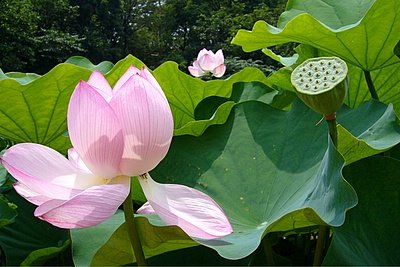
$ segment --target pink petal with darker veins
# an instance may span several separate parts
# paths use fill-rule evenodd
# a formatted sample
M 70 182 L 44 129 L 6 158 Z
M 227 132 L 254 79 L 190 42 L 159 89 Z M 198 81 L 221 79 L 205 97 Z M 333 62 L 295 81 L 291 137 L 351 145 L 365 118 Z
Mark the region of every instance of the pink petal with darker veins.
M 133 65 L 129 67 L 126 72 L 122 75 L 114 86 L 113 91 L 114 89 L 114 94 L 116 94 L 128 80 L 130 78 L 134 75 L 138 75 L 140 72 L 140 70 L 134 66 Z
M 123 128 L 125 140 L 124 141 L 125 146 L 120 167 L 121 173 L 125 175 L 134 176 L 140 175 L 153 169 L 165 156 L 169 148 L 173 133 L 173 120 L 171 111 L 165 96 L 149 82 L 139 75 L 134 75 L 125 83 L 119 92 L 115 94 L 110 104 L 113 108 Z
M 85 82 L 81 81 L 76 88 L 71 97 L 68 109 L 68 114 L 67 118 L 69 135 L 74 148 L 87 167 L 96 175 L 105 178 L 110 178 L 119 174 L 119 166 L 124 146 L 123 132 L 119 121 L 114 111 L 103 97 L 95 89 Z
M 103 75 L 98 71 L 94 71 L 91 75 L 87 83 L 96 89 L 97 89 L 97 92 L 101 94 L 106 101 L 108 102 L 111 100 L 113 93 L 112 89 L 108 82 Z
M 142 187 L 144 193 L 149 203 L 154 210 L 161 218 L 164 222 L 170 225 L 177 225 L 182 229 L 190 236 L 205 239 L 209 239 L 221 237 L 228 235 L 233 232 L 230 222 L 218 204 L 214 200 L 204 193 L 195 189 L 186 186 L 175 184 L 160 184 L 155 182 L 148 174 L 145 176 L 140 176 L 139 181 Z M 145 212 L 152 210 L 146 207 Z
M 108 184 L 99 186 L 95 186 L 85 190 L 67 201 L 57 200 L 51 200 L 40 205 L 35 211 L 34 215 L 58 227 L 68 229 L 90 227 L 99 224 L 113 215 L 128 195 L 130 188 L 130 177 L 124 177 L 119 184 Z
M 25 143 L 21 143 L 13 146 L 4 153 L 1 159 L 3 165 L 14 178 L 34 193 L 48 198 L 63 199 L 68 199 L 82 191 L 76 184 L 79 175 L 74 167 L 63 155 L 52 149 L 39 144 Z

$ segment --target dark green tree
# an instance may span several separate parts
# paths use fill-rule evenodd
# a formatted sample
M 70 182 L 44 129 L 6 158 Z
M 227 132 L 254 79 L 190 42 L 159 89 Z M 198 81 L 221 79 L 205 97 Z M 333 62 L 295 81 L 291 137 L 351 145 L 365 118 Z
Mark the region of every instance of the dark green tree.
M 0 68 L 4 71 L 24 71 L 27 66 L 33 65 L 35 61 L 34 36 L 37 29 L 37 24 L 38 14 L 36 13 L 30 0 L 1 0 L 0 17 Z

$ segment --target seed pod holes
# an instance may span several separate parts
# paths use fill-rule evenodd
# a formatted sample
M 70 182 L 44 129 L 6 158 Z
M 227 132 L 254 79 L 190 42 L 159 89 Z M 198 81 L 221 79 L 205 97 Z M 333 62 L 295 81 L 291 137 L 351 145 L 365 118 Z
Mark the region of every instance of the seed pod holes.
M 346 63 L 342 60 L 336 57 L 323 57 L 321 58 L 315 58 L 307 60 L 301 64 L 293 71 L 291 81 L 292 79 L 292 83 L 298 91 L 302 91 L 306 93 L 314 94 L 323 92 L 331 89 L 341 82 L 346 77 L 347 73 L 347 67 Z M 305 85 L 312 84 L 312 87 Z M 307 79 L 302 79 L 302 77 L 307 77 Z

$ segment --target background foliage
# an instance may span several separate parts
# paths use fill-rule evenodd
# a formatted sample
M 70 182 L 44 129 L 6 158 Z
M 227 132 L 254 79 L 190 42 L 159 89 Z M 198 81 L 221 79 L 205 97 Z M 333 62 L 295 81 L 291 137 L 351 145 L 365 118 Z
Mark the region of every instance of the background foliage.
M 220 48 L 224 49 L 225 55 L 232 59 L 229 64 L 237 68 L 257 64 L 265 68 L 274 63 L 260 53 L 246 54 L 238 47 L 229 44 L 238 29 L 251 27 L 256 20 L 267 19 L 272 23 L 276 22 L 285 5 L 286 0 L 263 0 L 251 1 L 225 0 L 221 1 L 207 0 L 93 0 L 86 1 L 78 0 L 16 0 L 18 1 L 2 0 L 2 8 L 0 12 L 0 67 L 4 72 L 15 71 L 33 72 L 42 74 L 50 70 L 53 66 L 66 60 L 72 56 L 78 55 L 86 57 L 93 62 L 99 62 L 105 59 L 115 62 L 129 54 L 133 54 L 144 61 L 149 67 L 154 68 L 168 60 L 172 60 L 184 67 L 191 63 L 197 52 L 204 47 L 215 50 Z M 228 68 L 229 73 L 233 73 L 238 69 Z

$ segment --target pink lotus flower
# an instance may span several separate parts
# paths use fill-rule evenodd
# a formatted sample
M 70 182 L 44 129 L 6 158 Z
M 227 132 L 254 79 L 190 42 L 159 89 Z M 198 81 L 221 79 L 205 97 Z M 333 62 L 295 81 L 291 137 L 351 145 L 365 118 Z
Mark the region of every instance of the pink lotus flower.
M 178 225 L 191 236 L 202 238 L 213 238 L 226 235 L 232 232 L 231 226 L 220 207 L 209 197 L 200 191 L 180 185 L 164 184 L 157 183 L 146 173 L 154 168 L 165 156 L 169 148 L 173 133 L 173 120 L 171 111 L 164 93 L 155 79 L 146 68 L 139 70 L 132 66 L 117 82 L 113 90 L 101 73 L 94 71 L 88 82 L 82 81 L 77 85 L 71 97 L 68 109 L 67 119 L 69 134 L 73 147 L 68 152 L 68 159 L 56 151 L 40 144 L 26 143 L 17 144 L 6 151 L 1 159 L 2 164 L 17 181 L 13 186 L 19 194 L 37 206 L 34 215 L 56 226 L 63 228 L 79 228 L 93 226 L 112 216 L 129 194 L 130 186 L 130 176 L 137 176 L 149 201 L 157 214 L 169 224 Z
M 220 77 L 224 75 L 226 68 L 224 64 L 224 56 L 222 50 L 218 50 L 215 54 L 210 50 L 203 48 L 199 53 L 196 60 L 193 62 L 193 66 L 188 67 L 189 71 L 192 75 L 196 77 L 200 77 L 209 73 L 216 77 Z

